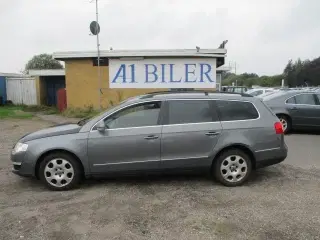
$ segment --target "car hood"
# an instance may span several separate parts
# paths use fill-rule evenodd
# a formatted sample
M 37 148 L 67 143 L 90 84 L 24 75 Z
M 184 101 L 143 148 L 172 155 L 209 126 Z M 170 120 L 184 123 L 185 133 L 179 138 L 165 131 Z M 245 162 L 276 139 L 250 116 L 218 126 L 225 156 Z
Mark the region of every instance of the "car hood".
M 70 134 L 74 134 L 79 132 L 81 128 L 79 125 L 71 123 L 64 123 L 66 124 L 61 124 L 57 125 L 47 128 L 34 132 L 28 134 L 22 137 L 19 141 L 20 142 L 25 142 L 37 139 L 55 136 Z

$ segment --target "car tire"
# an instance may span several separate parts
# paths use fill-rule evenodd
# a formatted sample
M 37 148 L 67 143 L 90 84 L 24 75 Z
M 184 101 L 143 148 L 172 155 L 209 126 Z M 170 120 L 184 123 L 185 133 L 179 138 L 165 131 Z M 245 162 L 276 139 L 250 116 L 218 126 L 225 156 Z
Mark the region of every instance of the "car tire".
M 39 176 L 40 180 L 44 183 L 46 187 L 50 189 L 50 190 L 59 191 L 69 190 L 77 187 L 82 179 L 83 173 L 80 163 L 71 155 L 66 153 L 56 152 L 45 156 L 39 167 Z
M 246 181 L 250 175 L 252 170 L 252 163 L 250 157 L 243 151 L 239 149 L 230 149 L 225 151 L 217 157 L 214 162 L 213 169 L 213 174 L 215 179 L 222 184 L 229 187 L 234 187 L 242 185 Z
M 291 130 L 291 120 L 285 115 L 280 115 L 276 116 L 278 117 L 283 127 L 283 131 L 285 135 L 286 134 L 290 132 Z

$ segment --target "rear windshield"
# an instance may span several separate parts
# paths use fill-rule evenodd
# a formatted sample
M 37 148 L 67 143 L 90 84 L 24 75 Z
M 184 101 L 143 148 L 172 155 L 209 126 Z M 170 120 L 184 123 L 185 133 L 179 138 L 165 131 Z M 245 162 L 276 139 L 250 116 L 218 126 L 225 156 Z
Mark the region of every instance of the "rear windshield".
M 275 93 L 274 93 L 270 95 L 268 95 L 262 98 L 264 100 L 270 100 L 278 97 L 283 96 L 284 93 L 280 91 Z

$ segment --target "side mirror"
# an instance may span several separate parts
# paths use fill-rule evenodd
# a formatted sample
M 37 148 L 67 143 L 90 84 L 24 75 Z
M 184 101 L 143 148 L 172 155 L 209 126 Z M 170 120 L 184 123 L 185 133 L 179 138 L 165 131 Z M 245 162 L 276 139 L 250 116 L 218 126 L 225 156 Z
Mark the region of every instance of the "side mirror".
M 100 121 L 97 125 L 97 130 L 100 132 L 104 132 L 106 129 L 104 121 Z

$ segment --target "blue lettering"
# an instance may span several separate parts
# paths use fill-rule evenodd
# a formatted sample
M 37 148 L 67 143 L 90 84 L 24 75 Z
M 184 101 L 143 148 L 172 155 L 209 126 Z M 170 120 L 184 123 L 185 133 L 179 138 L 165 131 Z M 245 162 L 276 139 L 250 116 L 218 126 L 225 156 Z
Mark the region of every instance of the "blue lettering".
M 205 75 L 210 82 L 214 82 L 210 77 L 209 75 L 208 75 L 211 70 L 211 65 L 209 64 L 200 64 L 200 75 L 201 77 L 200 82 L 204 82 L 203 75 Z M 204 66 L 208 67 L 207 68 L 207 70 L 208 71 L 204 72 Z
M 161 72 L 162 76 L 161 79 L 162 79 L 162 83 L 165 83 L 165 65 L 167 64 L 161 64 Z
M 180 80 L 176 81 L 173 80 L 173 66 L 176 64 L 169 64 L 170 68 L 170 82 L 177 83 L 177 82 L 181 82 L 182 78 L 181 76 Z
M 136 83 L 135 80 L 135 66 L 136 65 L 132 64 L 128 66 L 131 68 L 131 83 Z
M 155 64 L 145 64 L 145 68 L 146 78 L 145 82 L 148 83 L 153 83 L 157 81 L 158 79 L 158 75 L 156 74 L 157 70 L 157 68 Z M 154 75 L 154 80 L 150 81 L 149 80 L 149 76 L 150 74 Z M 153 71 L 151 72 L 149 72 L 149 67 L 151 66 L 153 67 Z
M 194 77 L 195 75 L 195 69 L 192 70 L 194 71 L 189 71 L 189 66 L 193 66 L 196 67 L 196 64 L 185 64 L 185 82 L 189 83 L 194 82 L 195 82 L 197 81 L 197 77 L 194 78 L 194 80 L 190 80 L 189 82 L 189 74 L 193 74 Z
M 112 81 L 112 83 L 115 83 L 116 82 L 118 78 L 122 78 L 122 82 L 125 83 L 126 83 L 126 68 L 125 64 L 121 64 L 119 69 L 114 78 Z

